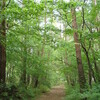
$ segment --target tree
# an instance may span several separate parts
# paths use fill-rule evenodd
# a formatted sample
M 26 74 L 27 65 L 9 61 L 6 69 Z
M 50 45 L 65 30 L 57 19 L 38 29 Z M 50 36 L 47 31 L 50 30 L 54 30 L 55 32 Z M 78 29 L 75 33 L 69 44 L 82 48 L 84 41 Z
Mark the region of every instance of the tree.
M 0 36 L 1 39 L 0 44 L 0 83 L 3 84 L 5 83 L 6 73 L 6 22 L 5 15 L 2 15 L 1 23 Z M 7 1 L 3 0 L 2 1 L 2 5 L 1 6 L 3 14 L 5 10 L 5 2 Z
M 71 10 L 72 16 L 72 26 L 75 32 L 74 33 L 74 37 L 76 52 L 76 56 L 78 71 L 79 80 L 80 88 L 80 92 L 84 92 L 83 91 L 85 88 L 86 80 L 85 79 L 83 65 L 82 64 L 81 51 L 79 40 L 78 34 L 77 31 L 77 27 L 76 16 L 76 12 L 74 7 L 73 6 Z

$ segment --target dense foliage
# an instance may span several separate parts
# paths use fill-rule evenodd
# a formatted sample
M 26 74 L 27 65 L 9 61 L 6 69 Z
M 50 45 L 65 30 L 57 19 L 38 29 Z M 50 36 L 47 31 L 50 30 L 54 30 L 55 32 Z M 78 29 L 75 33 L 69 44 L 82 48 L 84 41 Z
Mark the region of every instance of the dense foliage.
M 99 74 L 100 69 L 99 64 L 100 66 L 100 1 L 98 0 L 39 0 L 1 0 L 0 3 L 0 99 L 5 100 L 32 100 L 38 95 L 43 92 L 47 92 L 52 86 L 60 84 L 65 84 L 66 91 L 66 95 L 65 100 L 100 100 L 100 72 Z

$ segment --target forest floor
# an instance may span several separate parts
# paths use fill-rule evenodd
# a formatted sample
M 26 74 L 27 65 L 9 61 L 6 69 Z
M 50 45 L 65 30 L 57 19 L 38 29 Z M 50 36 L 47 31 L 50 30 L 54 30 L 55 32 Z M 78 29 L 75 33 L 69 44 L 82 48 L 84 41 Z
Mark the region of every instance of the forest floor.
M 65 95 L 64 86 L 57 86 L 53 88 L 49 91 L 50 92 L 45 93 L 41 96 L 38 98 L 36 99 L 39 100 L 64 100 Z

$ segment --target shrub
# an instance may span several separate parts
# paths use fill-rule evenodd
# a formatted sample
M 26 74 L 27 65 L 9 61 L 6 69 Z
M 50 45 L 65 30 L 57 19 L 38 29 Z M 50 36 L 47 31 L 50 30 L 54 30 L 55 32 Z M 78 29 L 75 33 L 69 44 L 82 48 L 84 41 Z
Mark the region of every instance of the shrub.
M 78 88 L 77 87 L 71 88 L 73 87 L 68 87 L 66 90 L 66 96 L 65 100 L 81 100 L 83 98 L 87 98 L 87 100 L 100 100 L 100 85 L 95 85 L 91 88 L 93 89 L 89 89 L 82 94 L 80 93 Z

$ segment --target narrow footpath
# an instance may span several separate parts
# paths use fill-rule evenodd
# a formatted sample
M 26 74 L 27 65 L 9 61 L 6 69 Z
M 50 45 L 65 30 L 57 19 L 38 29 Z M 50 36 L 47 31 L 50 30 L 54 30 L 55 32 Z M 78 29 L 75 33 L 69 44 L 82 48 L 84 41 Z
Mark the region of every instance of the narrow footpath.
M 41 96 L 39 96 L 41 97 L 36 100 L 64 100 L 65 95 L 64 86 L 57 86 L 53 88 L 52 88 L 50 92 L 46 93 L 45 93 Z

